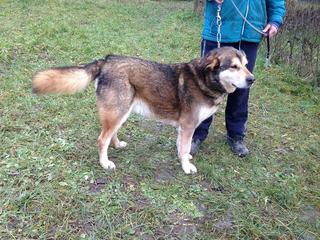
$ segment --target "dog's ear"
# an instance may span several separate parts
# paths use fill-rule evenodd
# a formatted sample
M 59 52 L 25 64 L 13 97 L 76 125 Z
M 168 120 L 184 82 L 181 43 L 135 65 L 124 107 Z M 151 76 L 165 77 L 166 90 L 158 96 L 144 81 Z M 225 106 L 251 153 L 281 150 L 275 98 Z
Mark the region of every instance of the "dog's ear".
M 217 52 L 211 51 L 206 56 L 201 59 L 199 65 L 202 70 L 208 69 L 208 68 L 212 71 L 220 65 L 220 61 L 216 53 Z
M 220 63 L 220 61 L 216 55 L 215 57 L 211 57 L 209 60 L 209 62 L 206 68 L 210 68 L 212 71 L 217 67 L 219 67 Z

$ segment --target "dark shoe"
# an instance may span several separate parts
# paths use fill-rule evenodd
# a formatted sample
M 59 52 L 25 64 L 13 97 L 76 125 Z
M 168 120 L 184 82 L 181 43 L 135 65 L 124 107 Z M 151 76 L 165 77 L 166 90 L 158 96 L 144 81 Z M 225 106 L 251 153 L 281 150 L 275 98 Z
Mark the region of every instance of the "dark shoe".
M 199 149 L 202 142 L 198 139 L 192 139 L 190 154 L 193 155 L 198 152 Z
M 244 157 L 248 155 L 249 153 L 249 151 L 244 142 L 243 138 L 233 138 L 227 137 L 227 142 L 230 147 L 232 151 L 233 152 L 237 155 L 241 157 Z

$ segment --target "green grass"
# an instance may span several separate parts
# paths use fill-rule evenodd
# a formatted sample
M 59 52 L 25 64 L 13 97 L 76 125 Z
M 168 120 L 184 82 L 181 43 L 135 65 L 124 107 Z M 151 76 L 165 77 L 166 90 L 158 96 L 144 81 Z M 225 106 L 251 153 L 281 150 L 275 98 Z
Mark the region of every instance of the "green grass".
M 71 96 L 36 96 L 31 93 L 31 76 L 37 70 L 52 66 L 86 63 L 110 53 L 130 55 L 163 62 L 185 62 L 199 55 L 201 20 L 192 13 L 192 1 L 71 1 L 57 0 L 49 1 L 12 1 L 0 1 L 0 170 L 0 239 L 237 239 L 318 239 L 320 228 L 320 188 L 319 184 L 320 136 L 319 123 L 320 119 L 319 94 L 292 74 L 284 71 L 278 65 L 265 70 L 260 58 L 255 72 L 258 80 L 251 92 L 247 142 L 251 152 L 250 156 L 242 159 L 234 156 L 225 143 L 225 134 L 223 105 L 217 114 L 215 123 L 207 140 L 194 160 L 199 173 L 191 176 L 184 175 L 177 159 L 175 147 L 176 129 L 132 115 L 121 131 L 119 136 L 129 144 L 126 150 L 110 150 L 111 159 L 116 163 L 117 169 L 111 172 L 103 170 L 98 163 L 97 140 L 100 128 L 95 107 L 94 86 L 82 93 Z

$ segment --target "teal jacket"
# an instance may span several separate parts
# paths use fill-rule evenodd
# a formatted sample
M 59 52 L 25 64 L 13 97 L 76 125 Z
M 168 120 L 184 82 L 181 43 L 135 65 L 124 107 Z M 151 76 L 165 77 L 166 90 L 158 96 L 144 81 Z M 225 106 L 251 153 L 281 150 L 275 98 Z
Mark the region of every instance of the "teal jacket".
M 243 16 L 247 16 L 247 20 L 261 31 L 268 22 L 278 27 L 282 25 L 285 12 L 285 0 L 233 0 L 236 5 L 241 12 Z M 242 19 L 230 0 L 225 0 L 221 6 L 221 12 L 220 14 L 222 18 L 221 33 L 221 42 L 237 42 L 241 40 L 251 42 L 260 42 L 262 38 L 261 34 L 257 32 Z M 217 31 L 216 14 L 217 16 L 217 3 L 213 0 L 207 0 L 206 4 L 202 37 L 207 40 L 216 41 Z

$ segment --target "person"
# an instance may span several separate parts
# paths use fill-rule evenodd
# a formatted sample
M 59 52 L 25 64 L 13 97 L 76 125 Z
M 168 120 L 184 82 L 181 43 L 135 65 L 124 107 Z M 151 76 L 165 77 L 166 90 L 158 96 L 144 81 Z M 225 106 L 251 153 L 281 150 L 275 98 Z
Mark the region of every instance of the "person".
M 226 46 L 230 46 L 244 51 L 248 60 L 247 68 L 252 72 L 255 64 L 259 44 L 264 36 L 255 29 L 261 30 L 266 35 L 273 37 L 277 34 L 279 27 L 282 25 L 285 12 L 285 0 L 206 0 L 203 29 L 202 33 L 201 54 L 203 56 L 218 46 L 217 39 L 218 28 L 217 19 L 217 9 L 219 4 L 221 7 L 220 14 L 222 23 L 220 28 L 221 38 L 221 47 Z M 241 157 L 246 156 L 249 152 L 244 140 L 246 133 L 246 125 L 248 117 L 248 111 L 249 89 L 236 89 L 236 91 L 228 95 L 225 113 L 225 118 L 227 133 L 227 142 L 234 153 Z M 202 142 L 206 139 L 213 117 L 213 115 L 200 124 L 196 129 L 193 136 L 191 148 L 191 154 L 195 154 L 199 149 Z

